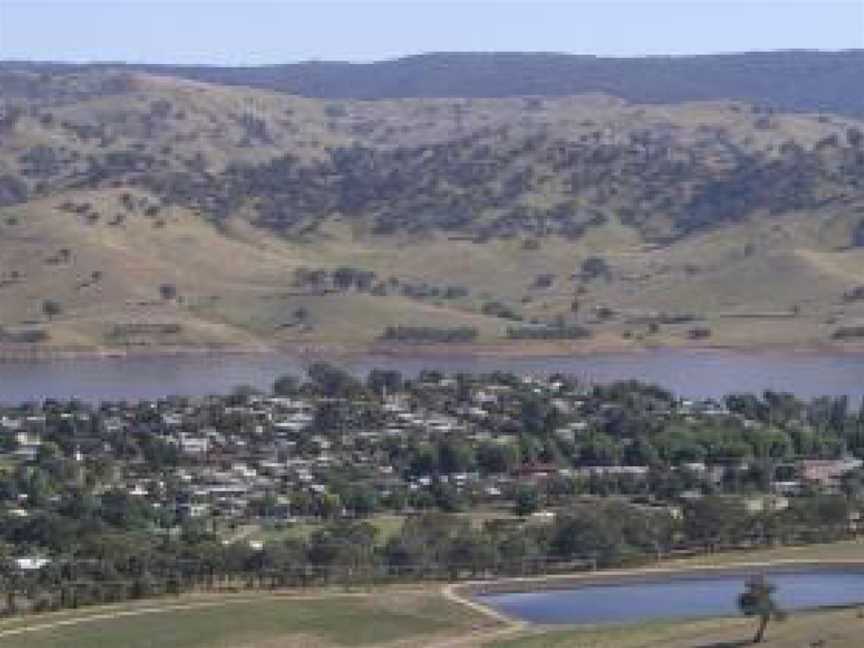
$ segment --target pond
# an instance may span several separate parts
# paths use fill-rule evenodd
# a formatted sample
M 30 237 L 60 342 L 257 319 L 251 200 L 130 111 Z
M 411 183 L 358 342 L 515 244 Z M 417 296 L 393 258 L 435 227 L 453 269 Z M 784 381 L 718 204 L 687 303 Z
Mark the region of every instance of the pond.
M 743 591 L 746 575 L 737 574 L 677 577 L 647 581 L 595 584 L 569 589 L 477 595 L 479 601 L 508 616 L 539 624 L 594 624 L 635 622 L 648 620 L 738 615 L 737 596 Z M 818 607 L 864 603 L 864 571 L 819 570 L 793 573 L 778 573 L 769 575 L 769 581 L 777 586 L 775 599 L 783 610 L 791 611 Z

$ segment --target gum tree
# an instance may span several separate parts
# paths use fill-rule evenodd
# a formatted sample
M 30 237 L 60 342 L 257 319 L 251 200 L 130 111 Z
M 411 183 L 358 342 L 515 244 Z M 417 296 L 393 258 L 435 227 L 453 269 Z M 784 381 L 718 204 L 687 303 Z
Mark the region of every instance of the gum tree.
M 745 591 L 738 596 L 738 605 L 743 614 L 747 616 L 759 616 L 759 625 L 753 640 L 753 644 L 762 642 L 770 619 L 781 621 L 785 618 L 785 614 L 777 605 L 773 598 L 773 594 L 776 590 L 776 586 L 766 580 L 764 576 L 753 576 L 745 583 Z

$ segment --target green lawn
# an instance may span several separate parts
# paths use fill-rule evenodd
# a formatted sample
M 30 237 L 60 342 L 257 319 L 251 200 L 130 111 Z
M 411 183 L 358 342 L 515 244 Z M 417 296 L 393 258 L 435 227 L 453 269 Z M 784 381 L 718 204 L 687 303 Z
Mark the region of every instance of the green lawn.
M 722 566 L 745 562 L 764 562 L 780 560 L 798 560 L 813 561 L 836 560 L 864 560 L 864 541 L 845 541 L 833 543 L 818 544 L 794 547 L 782 547 L 739 552 L 729 552 L 686 559 L 679 561 L 668 561 L 663 564 L 676 566 L 681 565 L 702 564 Z
M 274 542 L 291 538 L 306 539 L 315 531 L 327 525 L 321 523 L 300 522 L 282 527 L 261 527 L 257 530 L 250 533 L 247 537 L 252 540 L 259 540 L 267 542 Z M 376 515 L 365 520 L 378 531 L 378 541 L 382 543 L 392 536 L 398 534 L 406 517 L 401 515 Z
M 750 645 L 755 628 L 755 621 L 744 618 L 723 618 L 681 622 L 656 622 L 600 628 L 572 629 L 530 633 L 513 638 L 497 640 L 483 644 L 483 648 L 648 648 L 742 648 Z M 807 648 L 813 646 L 823 646 L 827 648 L 860 648 L 864 634 L 864 618 L 854 609 L 801 613 L 791 616 L 784 622 L 771 622 L 763 646 L 767 648 Z
M 263 598 L 253 601 L 217 600 L 213 606 L 194 609 L 142 613 L 110 619 L 93 618 L 77 623 L 44 628 L 24 633 L 2 635 L 9 626 L 0 625 L 0 648 L 179 648 L 253 648 L 322 646 L 377 646 L 406 638 L 465 633 L 469 628 L 489 621 L 472 611 L 445 600 L 436 593 L 388 592 L 366 597 L 337 596 L 319 600 L 300 600 Z M 88 616 L 110 614 L 111 610 L 93 608 L 78 615 L 60 614 L 28 618 L 26 625 L 51 624 Z M 153 607 L 184 603 L 163 599 L 151 602 Z
M 670 645 L 686 631 L 690 633 L 713 632 L 725 626 L 741 626 L 740 621 L 728 619 L 682 623 L 678 622 L 656 622 L 626 625 L 611 626 L 603 628 L 572 629 L 532 632 L 520 637 L 495 641 L 487 644 L 483 648 L 573 648 L 599 648 L 603 647 L 630 648 L 651 644 L 662 646 Z
M 276 542 L 289 538 L 306 539 L 315 531 L 327 525 L 319 522 L 300 522 L 280 527 L 259 527 L 241 535 L 242 539 Z M 391 537 L 398 534 L 407 516 L 395 514 L 378 514 L 364 520 L 377 529 L 378 533 L 377 539 L 380 544 L 384 543 Z M 497 510 L 478 510 L 456 515 L 469 518 L 472 525 L 479 528 L 487 521 L 498 519 L 514 519 L 507 511 Z M 235 538 L 238 534 L 233 531 L 224 536 L 229 540 Z

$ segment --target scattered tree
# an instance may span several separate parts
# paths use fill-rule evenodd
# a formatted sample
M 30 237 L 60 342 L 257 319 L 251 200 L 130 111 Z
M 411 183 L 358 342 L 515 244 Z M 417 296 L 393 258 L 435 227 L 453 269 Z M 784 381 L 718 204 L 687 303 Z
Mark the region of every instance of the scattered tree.
M 177 297 L 177 290 L 176 285 L 169 283 L 164 283 L 159 286 L 159 292 L 162 299 L 166 301 L 172 300 Z
M 52 299 L 45 299 L 42 304 L 42 311 L 47 318 L 51 320 L 63 312 L 63 307 L 60 301 Z
M 785 618 L 785 613 L 781 611 L 773 599 L 773 594 L 776 590 L 776 586 L 767 581 L 764 576 L 753 576 L 745 583 L 745 591 L 739 595 L 738 602 L 739 609 L 747 616 L 759 616 L 759 624 L 752 643 L 759 643 L 763 641 L 767 625 L 772 618 L 781 621 Z

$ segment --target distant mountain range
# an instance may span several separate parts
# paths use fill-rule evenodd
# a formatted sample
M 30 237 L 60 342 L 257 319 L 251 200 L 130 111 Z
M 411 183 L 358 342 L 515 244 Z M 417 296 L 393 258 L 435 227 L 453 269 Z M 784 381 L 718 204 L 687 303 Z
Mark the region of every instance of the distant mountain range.
M 341 62 L 316 62 L 248 67 L 158 65 L 124 65 L 128 69 L 201 81 L 274 90 L 303 96 L 330 99 L 430 98 L 437 97 L 489 98 L 533 95 L 558 97 L 599 91 L 639 103 L 666 103 L 722 99 L 732 99 L 763 104 L 785 111 L 824 111 L 852 115 L 864 115 L 864 50 L 830 52 L 794 50 L 771 52 L 669 57 L 614 58 L 548 53 L 433 53 L 365 64 Z M 78 65 L 9 62 L 0 64 L 0 70 L 24 67 L 53 73 L 80 71 L 113 64 Z

